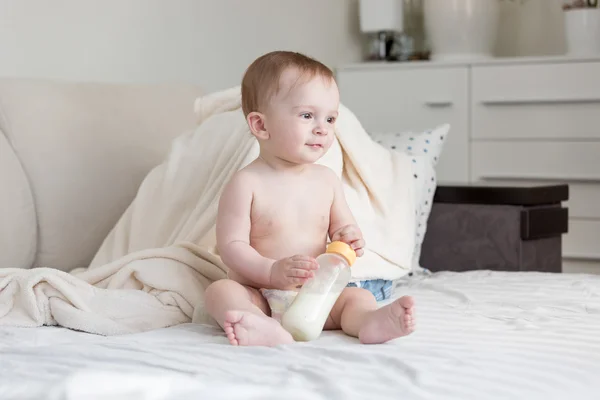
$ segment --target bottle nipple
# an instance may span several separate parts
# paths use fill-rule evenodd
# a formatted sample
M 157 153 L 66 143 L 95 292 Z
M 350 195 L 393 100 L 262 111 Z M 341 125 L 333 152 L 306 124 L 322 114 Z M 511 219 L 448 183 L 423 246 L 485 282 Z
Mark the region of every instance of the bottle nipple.
M 326 252 L 327 253 L 337 254 L 345 258 L 349 265 L 352 266 L 355 262 L 357 257 L 355 251 L 347 244 L 343 242 L 339 241 L 335 241 L 330 243 L 327 247 Z

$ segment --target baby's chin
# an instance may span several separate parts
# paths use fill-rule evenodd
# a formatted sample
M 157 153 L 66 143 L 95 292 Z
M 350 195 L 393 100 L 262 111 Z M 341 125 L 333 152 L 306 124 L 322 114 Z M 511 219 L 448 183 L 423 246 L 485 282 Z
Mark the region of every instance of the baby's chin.
M 323 157 L 324 153 L 318 156 L 317 155 L 311 156 L 301 156 L 295 157 L 291 159 L 287 161 L 297 165 L 307 165 L 314 164 L 318 161 Z
M 302 157 L 302 163 L 305 164 L 313 164 L 315 163 L 324 157 L 326 153 L 326 151 L 322 151 L 317 154 L 306 155 Z
M 322 157 L 316 158 L 316 157 L 311 159 L 307 158 L 304 158 L 300 160 L 296 160 L 293 162 L 297 165 L 309 165 L 314 164 L 320 160 L 321 158 Z
M 293 155 L 289 154 L 279 158 L 283 159 L 292 164 L 299 165 L 306 165 L 315 163 L 324 157 L 328 149 L 324 148 L 324 149 L 317 150 L 301 151 Z

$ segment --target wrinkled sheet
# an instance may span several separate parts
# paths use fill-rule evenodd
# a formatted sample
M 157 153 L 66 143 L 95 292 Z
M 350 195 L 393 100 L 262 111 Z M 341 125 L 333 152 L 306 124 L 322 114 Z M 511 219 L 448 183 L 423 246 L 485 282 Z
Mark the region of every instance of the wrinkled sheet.
M 57 399 L 253 399 L 545 399 L 599 399 L 600 384 L 600 276 L 533 273 L 478 272 L 438 274 L 402 279 L 397 286 L 394 295 L 411 294 L 416 298 L 417 331 L 412 335 L 381 345 L 363 345 L 339 332 L 325 332 L 317 341 L 274 348 L 244 348 L 229 346 L 221 330 L 207 325 L 187 324 L 135 334 L 104 337 L 55 327 L 29 328 L 0 327 L 0 398 L 4 400 L 36 398 Z

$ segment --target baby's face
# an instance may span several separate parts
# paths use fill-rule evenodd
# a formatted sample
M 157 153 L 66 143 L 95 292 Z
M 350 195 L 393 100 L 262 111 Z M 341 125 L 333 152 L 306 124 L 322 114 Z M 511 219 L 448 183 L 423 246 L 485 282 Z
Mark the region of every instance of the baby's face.
M 314 163 L 324 155 L 330 147 L 334 139 L 334 124 L 338 115 L 339 103 L 339 93 L 335 81 L 318 76 L 308 80 L 301 78 L 296 70 L 287 70 L 282 75 L 280 89 L 277 95 L 271 101 L 265 114 L 265 128 L 269 135 L 268 145 L 264 148 L 277 157 L 294 164 L 303 164 Z

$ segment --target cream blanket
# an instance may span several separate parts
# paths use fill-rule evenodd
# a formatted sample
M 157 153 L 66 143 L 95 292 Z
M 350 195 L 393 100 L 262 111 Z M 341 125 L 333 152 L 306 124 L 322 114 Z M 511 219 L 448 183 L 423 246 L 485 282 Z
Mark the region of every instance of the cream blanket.
M 45 325 L 57 325 L 93 333 L 108 335 L 137 332 L 193 321 L 203 321 L 203 293 L 209 282 L 226 277 L 226 270 L 217 253 L 214 227 L 219 194 L 224 184 L 233 173 L 253 160 L 258 155 L 258 145 L 246 126 L 241 109 L 239 87 L 199 98 L 194 106 L 200 122 L 194 131 L 183 134 L 174 141 L 168 158 L 148 174 L 139 189 L 137 196 L 108 236 L 88 268 L 66 272 L 42 268 L 26 270 L 8 268 L 0 269 L 0 325 L 31 327 Z M 334 170 L 343 181 L 345 193 L 367 243 L 365 255 L 359 259 L 353 268 L 353 279 L 383 278 L 394 279 L 403 276 L 410 268 L 414 244 L 415 225 L 413 183 L 409 161 L 405 155 L 387 150 L 372 141 L 351 111 L 342 105 L 336 128 L 337 141 L 321 162 Z

